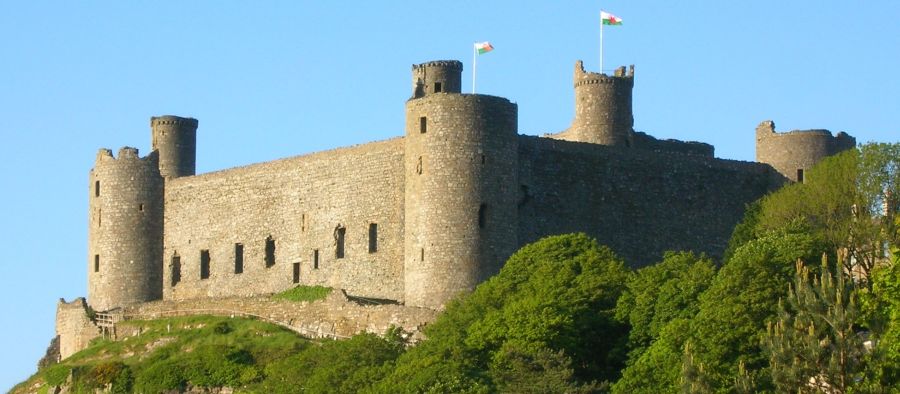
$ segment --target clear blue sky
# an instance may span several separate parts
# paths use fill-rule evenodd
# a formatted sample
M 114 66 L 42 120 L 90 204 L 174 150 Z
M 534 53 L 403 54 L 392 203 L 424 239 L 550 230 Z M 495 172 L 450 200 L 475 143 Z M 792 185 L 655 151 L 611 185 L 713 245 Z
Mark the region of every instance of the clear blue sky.
M 464 61 L 463 87 L 471 87 L 472 42 L 490 40 L 496 49 L 478 59 L 478 92 L 506 97 L 519 104 L 519 133 L 538 134 L 565 130 L 573 116 L 572 72 L 575 61 L 582 58 L 589 72 L 598 69 L 599 2 L 593 1 L 517 1 L 374 1 L 343 4 L 297 1 L 273 2 L 80 2 L 8 1 L 0 4 L 0 170 L 5 186 L 0 198 L 3 224 L 0 228 L 2 317 L 0 390 L 29 376 L 52 336 L 56 300 L 86 295 L 87 177 L 98 148 L 138 147 L 144 155 L 150 144 L 149 117 L 170 114 L 199 118 L 197 171 L 203 172 L 402 135 L 405 101 L 411 94 L 410 65 L 431 60 L 454 59 Z M 822 128 L 851 133 L 861 142 L 900 140 L 900 2 L 761 1 L 743 2 L 684 1 L 671 5 L 639 5 L 632 1 L 608 1 L 601 7 L 624 19 L 624 25 L 605 29 L 605 67 L 636 64 L 634 99 L 635 128 L 658 137 L 713 143 L 718 157 L 742 160 L 754 159 L 754 128 L 762 120 L 773 119 L 779 130 Z

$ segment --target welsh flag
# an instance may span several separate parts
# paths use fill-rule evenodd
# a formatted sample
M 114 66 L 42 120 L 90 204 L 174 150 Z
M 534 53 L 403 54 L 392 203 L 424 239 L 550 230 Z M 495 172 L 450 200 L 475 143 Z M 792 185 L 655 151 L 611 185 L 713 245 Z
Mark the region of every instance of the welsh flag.
M 612 14 L 608 13 L 604 11 L 601 11 L 601 16 L 602 24 L 605 25 L 622 25 L 622 19 Z
M 487 42 L 475 43 L 475 48 L 477 51 L 479 55 L 484 54 L 493 50 L 494 48 L 490 43 L 486 41 Z

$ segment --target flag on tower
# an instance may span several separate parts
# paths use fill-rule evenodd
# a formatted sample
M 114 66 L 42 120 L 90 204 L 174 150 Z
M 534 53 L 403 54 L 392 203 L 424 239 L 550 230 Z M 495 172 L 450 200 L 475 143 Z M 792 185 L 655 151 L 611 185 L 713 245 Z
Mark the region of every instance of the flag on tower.
M 486 41 L 487 42 L 475 43 L 475 48 L 477 51 L 479 55 L 484 54 L 493 50 L 494 48 L 490 43 Z
M 602 24 L 605 25 L 622 25 L 622 19 L 612 14 L 608 13 L 604 11 L 601 11 L 601 16 Z

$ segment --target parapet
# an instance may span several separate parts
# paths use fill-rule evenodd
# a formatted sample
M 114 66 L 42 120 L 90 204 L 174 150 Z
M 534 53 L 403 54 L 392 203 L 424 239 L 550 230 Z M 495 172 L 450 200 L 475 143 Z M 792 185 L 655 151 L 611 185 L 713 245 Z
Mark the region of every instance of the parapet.
M 602 73 L 590 72 L 586 72 L 583 65 L 583 61 L 578 60 L 575 65 L 575 69 L 574 86 L 577 87 L 588 84 L 613 83 L 628 83 L 633 84 L 634 74 L 634 65 L 630 65 L 627 71 L 625 67 L 621 66 L 615 69 L 613 76 Z
M 155 127 L 159 125 L 172 125 L 185 126 L 190 127 L 196 129 L 198 126 L 198 120 L 194 118 L 186 117 L 188 118 L 170 115 L 162 115 L 164 116 L 151 117 L 151 127 Z
M 121 160 L 131 161 L 138 160 L 155 160 L 157 156 L 155 152 L 153 152 L 145 157 L 141 158 L 139 155 L 139 151 L 137 148 L 125 146 L 119 149 L 117 156 L 113 156 L 112 149 L 103 148 L 99 149 L 95 161 L 95 165 L 101 164 L 103 162 Z
M 412 67 L 413 71 L 419 70 L 428 67 L 438 67 L 450 70 L 463 71 L 463 65 L 461 61 L 455 60 L 436 60 L 418 64 L 413 64 Z

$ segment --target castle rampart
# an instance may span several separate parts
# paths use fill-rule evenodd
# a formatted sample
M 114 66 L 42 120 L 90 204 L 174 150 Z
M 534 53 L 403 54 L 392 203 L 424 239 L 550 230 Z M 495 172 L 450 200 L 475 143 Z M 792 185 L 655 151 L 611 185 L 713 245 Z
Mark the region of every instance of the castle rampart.
M 101 311 L 130 304 L 159 299 L 162 295 L 162 271 L 160 266 L 163 237 L 163 203 L 164 189 L 163 180 L 159 174 L 157 153 L 153 152 L 144 158 L 140 158 L 136 148 L 121 148 L 116 159 L 108 149 L 100 149 L 89 177 L 89 218 L 87 270 L 88 274 L 88 298 L 92 307 Z
M 830 156 L 855 147 L 856 139 L 841 131 L 836 136 L 827 130 L 796 130 L 783 133 L 776 133 L 774 122 L 769 120 L 761 123 L 756 130 L 756 158 L 758 162 L 770 164 L 780 173 L 793 182 L 803 182 L 804 172 L 826 157 Z
M 177 300 L 195 298 L 261 294 L 281 291 L 297 284 L 322 285 L 345 289 L 351 294 L 399 300 L 403 297 L 402 269 L 403 219 L 403 139 L 395 139 L 284 159 L 168 181 L 166 187 L 164 270 L 164 298 Z M 343 257 L 337 257 L 338 241 L 336 237 L 338 228 L 343 229 Z M 370 252 L 370 228 L 375 224 L 375 251 Z M 267 239 L 272 243 L 271 260 L 267 259 Z M 208 259 L 204 272 L 204 250 Z

